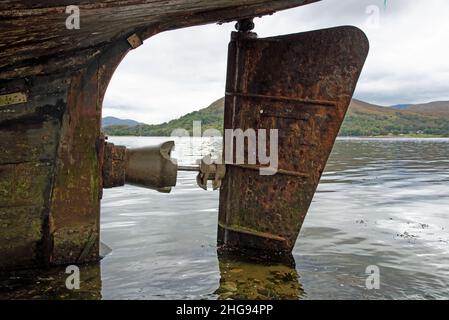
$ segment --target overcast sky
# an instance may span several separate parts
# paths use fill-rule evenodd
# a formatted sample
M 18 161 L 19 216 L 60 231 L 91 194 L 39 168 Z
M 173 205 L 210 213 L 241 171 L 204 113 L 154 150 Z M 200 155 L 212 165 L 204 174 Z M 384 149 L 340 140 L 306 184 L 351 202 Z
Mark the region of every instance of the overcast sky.
M 370 53 L 354 96 L 368 102 L 385 105 L 426 102 L 436 100 L 449 100 L 449 0 L 387 0 L 386 7 L 383 0 L 324 0 L 317 3 L 281 12 L 255 20 L 256 26 L 255 31 L 261 37 L 286 34 L 342 25 L 354 25 L 364 30 L 370 41 Z M 227 46 L 230 34 L 234 27 L 234 23 L 222 25 L 209 25 L 166 32 L 149 39 L 140 47 L 128 54 L 115 73 L 106 94 L 102 115 L 129 118 L 152 124 L 171 120 L 192 111 L 206 107 L 215 100 L 223 96 L 226 70 Z M 378 6 L 380 15 L 377 20 L 372 6 Z

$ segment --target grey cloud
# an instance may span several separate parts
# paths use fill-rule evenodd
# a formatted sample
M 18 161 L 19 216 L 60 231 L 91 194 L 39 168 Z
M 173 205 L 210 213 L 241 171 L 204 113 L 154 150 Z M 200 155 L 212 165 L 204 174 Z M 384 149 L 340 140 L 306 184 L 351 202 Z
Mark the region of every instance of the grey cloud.
M 356 97 L 370 102 L 388 105 L 399 103 L 410 103 L 449 99 L 449 65 L 447 57 L 449 50 L 449 21 L 446 14 L 449 10 L 449 2 L 444 0 L 388 0 L 384 9 L 384 0 L 324 0 L 311 5 L 281 12 L 256 20 L 256 32 L 262 37 L 298 32 L 341 25 L 356 25 L 367 33 L 370 43 L 370 53 L 355 94 Z M 109 86 L 105 101 L 104 114 L 133 118 L 150 123 L 162 122 L 202 108 L 223 95 L 225 82 L 227 46 L 234 25 L 230 23 L 222 26 L 212 25 L 189 28 L 160 34 L 150 39 L 141 47 L 130 53 L 120 65 Z M 366 8 L 371 5 L 379 6 L 379 27 L 368 26 Z M 112 106 L 126 106 L 121 108 Z

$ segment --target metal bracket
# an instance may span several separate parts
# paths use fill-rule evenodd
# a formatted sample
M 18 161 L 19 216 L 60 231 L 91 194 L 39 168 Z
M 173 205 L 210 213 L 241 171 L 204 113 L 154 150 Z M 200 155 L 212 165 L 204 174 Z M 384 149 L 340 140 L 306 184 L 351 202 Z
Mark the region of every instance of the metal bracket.
M 255 25 L 253 21 L 253 18 L 247 18 L 238 21 L 235 26 L 235 29 L 240 32 L 249 32 L 255 28 Z
M 25 103 L 27 102 L 27 96 L 25 93 L 21 92 L 16 92 L 14 93 L 6 94 L 4 95 L 0 95 L 0 107 L 10 105 Z
M 229 231 L 235 232 L 241 234 L 251 235 L 252 236 L 266 239 L 271 240 L 286 242 L 287 240 L 283 237 L 265 232 L 263 232 L 235 225 L 230 226 L 219 222 L 218 225 L 222 228 Z
M 226 172 L 226 168 L 224 164 L 219 164 L 212 162 L 210 154 L 202 159 L 200 165 L 199 169 L 199 173 L 197 177 L 197 182 L 199 186 L 205 190 L 207 190 L 207 181 L 212 179 L 213 190 L 218 190 L 221 186 L 222 180 L 224 177 Z
M 133 34 L 127 38 L 127 40 L 131 47 L 134 49 L 142 45 L 143 43 L 143 42 L 139 36 L 135 33 Z
M 197 182 L 198 186 L 207 191 L 207 185 L 208 181 L 212 181 L 213 190 L 217 190 L 221 187 L 222 181 L 225 176 L 226 172 L 226 166 L 223 164 L 214 163 L 211 158 L 211 154 L 198 161 L 200 165 L 194 166 L 178 166 L 178 171 L 192 171 L 199 172 L 197 176 Z

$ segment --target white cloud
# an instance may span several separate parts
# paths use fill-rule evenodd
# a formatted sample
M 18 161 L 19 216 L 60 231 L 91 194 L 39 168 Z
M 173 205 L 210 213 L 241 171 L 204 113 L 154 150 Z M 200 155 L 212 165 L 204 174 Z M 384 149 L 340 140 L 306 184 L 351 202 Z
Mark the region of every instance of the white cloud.
M 357 98 L 384 105 L 423 102 L 433 100 L 449 100 L 449 26 L 449 2 L 445 0 L 387 0 L 387 8 L 383 7 L 384 0 L 324 0 L 314 4 L 282 12 L 256 20 L 256 32 L 262 37 L 298 32 L 341 25 L 355 25 L 365 31 L 370 41 L 370 53 L 355 94 Z M 148 123 L 160 123 L 204 107 L 223 95 L 226 69 L 227 44 L 234 24 L 212 25 L 190 28 L 163 33 L 147 40 L 143 46 L 128 54 L 116 72 L 106 94 L 104 114 L 136 119 Z M 378 27 L 369 27 L 366 8 L 370 5 L 378 5 L 380 14 Z

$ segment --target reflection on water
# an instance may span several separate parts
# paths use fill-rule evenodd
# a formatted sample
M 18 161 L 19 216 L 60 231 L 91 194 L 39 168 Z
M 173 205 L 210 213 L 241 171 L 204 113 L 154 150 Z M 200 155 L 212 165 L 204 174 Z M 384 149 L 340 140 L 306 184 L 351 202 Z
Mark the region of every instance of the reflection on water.
M 221 278 L 219 287 L 214 293 L 218 295 L 218 299 L 256 300 L 283 299 L 297 300 L 303 297 L 304 292 L 299 282 L 298 273 L 294 267 L 284 264 L 264 264 L 252 262 L 241 258 L 231 257 L 227 257 L 223 255 L 219 255 L 219 266 Z
M 64 300 L 68 299 L 85 300 L 96 300 L 101 299 L 101 280 L 100 263 L 80 266 L 80 286 L 79 290 L 71 290 L 67 289 L 66 284 L 67 277 L 71 274 L 65 274 L 66 267 L 53 268 L 49 270 L 23 270 L 8 273 L 1 276 L 0 289 L 0 299 L 33 299 L 40 300 L 57 299 Z
M 256 300 L 279 299 L 300 299 L 304 292 L 299 282 L 299 277 L 294 266 L 279 263 L 275 264 L 262 264 L 235 257 L 218 254 L 220 276 L 219 287 L 213 293 L 217 299 L 225 300 L 230 299 Z M 0 299 L 4 300 L 8 299 L 63 300 L 73 299 L 92 300 L 97 300 L 102 298 L 101 292 L 102 286 L 100 267 L 100 263 L 79 266 L 80 282 L 80 288 L 76 290 L 69 290 L 65 284 L 72 272 L 66 272 L 66 267 L 60 267 L 47 270 L 24 270 L 11 272 L 3 274 L 1 279 Z
M 64 285 L 64 269 L 32 273 L 24 272 L 6 276 L 0 283 L 0 298 L 37 298 L 170 299 L 216 299 L 237 298 L 260 299 L 270 298 L 301 299 L 406 299 L 449 298 L 449 218 L 449 139 L 339 139 L 336 144 L 300 234 L 293 253 L 297 268 L 280 265 L 259 265 L 223 257 L 217 260 L 216 239 L 218 204 L 218 192 L 201 190 L 196 185 L 194 172 L 179 173 L 178 186 L 169 195 L 130 186 L 106 190 L 102 201 L 101 232 L 102 241 L 112 248 L 112 252 L 101 261 L 101 281 L 99 265 L 81 269 L 81 292 L 68 291 Z M 203 140 L 189 148 L 191 140 L 178 139 L 175 155 L 182 164 L 192 164 L 208 152 L 219 153 L 220 141 Z M 112 142 L 133 147 L 155 144 L 167 140 L 162 138 L 111 137 Z M 380 290 L 368 290 L 365 285 L 366 267 L 376 265 L 380 270 Z

